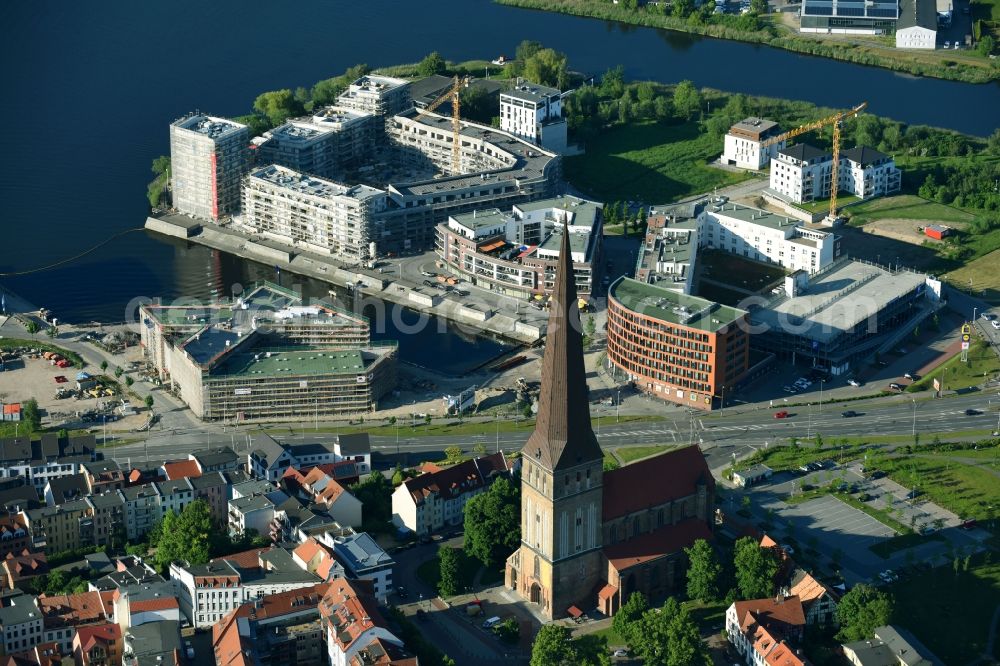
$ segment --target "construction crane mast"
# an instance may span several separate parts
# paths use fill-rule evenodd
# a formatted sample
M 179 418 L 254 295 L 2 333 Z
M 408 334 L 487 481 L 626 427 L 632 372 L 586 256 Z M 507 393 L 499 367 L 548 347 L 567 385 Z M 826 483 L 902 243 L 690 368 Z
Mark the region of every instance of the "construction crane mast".
M 842 122 L 847 119 L 859 115 L 867 106 L 867 102 L 863 102 L 850 110 L 834 114 L 819 120 L 802 125 L 794 129 L 767 139 L 759 144 L 762 150 L 772 145 L 800 135 L 829 125 L 833 125 L 833 162 L 831 172 L 831 186 L 829 220 L 835 220 L 837 216 L 837 198 L 838 190 L 840 142 Z
M 452 115 L 452 132 L 453 136 L 452 151 L 452 170 L 454 175 L 458 175 L 461 170 L 461 139 L 460 92 L 468 83 L 468 78 L 461 78 L 455 75 L 451 88 L 436 99 L 425 108 L 418 111 L 416 118 L 427 116 L 447 100 L 451 99 Z

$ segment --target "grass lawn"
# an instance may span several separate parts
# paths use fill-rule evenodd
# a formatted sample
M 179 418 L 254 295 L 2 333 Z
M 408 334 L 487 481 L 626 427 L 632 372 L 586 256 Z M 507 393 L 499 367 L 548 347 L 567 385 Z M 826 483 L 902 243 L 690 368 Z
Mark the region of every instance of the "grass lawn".
M 825 212 L 829 210 L 830 203 L 829 198 L 826 199 L 798 204 L 792 204 L 796 207 L 811 213 Z M 847 194 L 843 196 L 838 195 L 838 209 L 842 209 L 846 205 L 859 201 L 858 196 Z
M 925 536 L 913 532 L 892 538 L 869 546 L 870 550 L 884 559 L 887 559 L 897 552 L 909 548 L 917 546 L 929 540 L 944 541 L 944 537 L 937 533 Z
M 417 437 L 443 435 L 496 435 L 498 424 L 495 420 L 478 421 L 470 420 L 459 421 L 456 416 L 445 419 L 437 419 L 428 424 L 418 420 L 414 427 L 408 419 L 399 419 L 398 430 L 401 439 Z M 357 433 L 368 433 L 372 435 L 391 436 L 396 434 L 396 426 L 381 421 L 342 426 L 321 426 L 318 430 L 307 426 L 293 431 L 306 434 L 320 432 L 344 434 Z M 521 419 L 517 421 L 504 419 L 499 422 L 499 433 L 515 432 L 527 432 L 533 429 L 535 424 L 534 419 Z M 664 417 L 653 415 L 620 415 L 620 423 L 661 421 Z M 279 437 L 288 434 L 289 428 L 278 428 L 267 431 Z M 596 420 L 592 418 L 592 422 L 596 430 Z M 603 422 L 607 423 L 606 417 Z
M 586 154 L 564 158 L 564 174 L 568 181 L 589 195 L 603 201 L 636 200 L 652 203 L 665 203 L 748 179 L 750 175 L 730 172 L 710 167 L 706 164 L 718 156 L 719 144 L 708 134 L 702 132 L 698 123 L 692 122 L 676 125 L 654 122 L 641 122 L 609 129 L 586 145 Z
M 1000 479 L 988 468 L 962 463 L 940 456 L 911 455 L 904 457 L 881 457 L 874 463 L 894 480 L 907 487 L 916 487 L 923 491 L 924 497 L 966 519 L 973 518 L 981 521 L 989 516 L 988 506 L 1000 507 Z
M 738 307 L 741 302 L 748 298 L 748 295 L 743 293 L 714 284 L 700 282 L 697 287 L 697 295 L 702 298 L 726 305 L 732 307 Z
M 843 212 L 851 216 L 851 224 L 855 226 L 881 219 L 892 218 L 926 220 L 933 222 L 942 222 L 961 223 L 971 221 L 974 216 L 960 209 L 926 200 L 914 195 L 897 195 L 878 198 L 852 206 Z
M 983 383 L 987 377 L 1000 373 L 1000 358 L 991 350 L 986 342 L 982 340 L 974 340 L 968 353 L 968 362 L 961 362 L 961 351 L 936 369 L 907 388 L 907 391 L 921 391 L 933 389 L 933 380 L 938 377 L 942 382 L 942 390 L 953 390 L 977 386 Z
M 911 631 L 946 664 L 968 664 L 985 650 L 992 616 L 1000 600 L 1000 563 L 975 565 L 969 571 L 955 575 L 952 570 L 943 568 L 894 584 L 892 588 L 896 601 L 896 616 L 895 621 Z
M 636 460 L 650 456 L 659 453 L 664 453 L 673 448 L 672 446 L 655 446 L 645 446 L 627 447 L 615 449 L 615 452 L 621 460 L 623 464 L 628 464 Z
M 995 250 L 990 253 L 973 260 L 958 269 L 945 274 L 944 278 L 960 289 L 971 289 L 978 293 L 983 292 L 983 298 L 992 304 L 1000 304 L 1000 250 Z

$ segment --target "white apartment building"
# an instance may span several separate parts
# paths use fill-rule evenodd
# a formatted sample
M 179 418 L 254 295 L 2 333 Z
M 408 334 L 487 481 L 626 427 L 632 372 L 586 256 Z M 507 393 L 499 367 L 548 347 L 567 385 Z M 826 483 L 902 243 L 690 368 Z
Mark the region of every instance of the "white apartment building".
M 300 172 L 327 178 L 333 177 L 344 168 L 358 162 L 369 153 L 375 137 L 374 115 L 334 106 L 328 106 L 316 112 L 312 117 L 292 120 L 267 132 L 252 142 L 256 155 L 256 165 L 276 164 Z
M 187 478 L 157 482 L 154 484 L 158 493 L 161 512 L 164 514 L 169 511 L 176 513 L 180 513 L 187 505 L 194 501 L 194 489 L 190 482 Z
M 701 247 L 710 247 L 757 261 L 774 263 L 791 271 L 802 270 L 812 274 L 828 266 L 840 256 L 840 237 L 823 230 L 806 228 L 801 221 L 758 209 L 722 201 L 709 204 L 705 210 L 698 236 Z
M 200 219 L 217 220 L 228 217 L 238 212 L 240 204 L 240 185 L 249 167 L 249 130 L 247 126 L 234 121 L 195 113 L 175 121 L 170 128 L 172 194 L 174 207 L 180 212 Z
M 782 149 L 773 160 L 770 176 L 770 189 L 794 203 L 800 203 L 828 199 L 831 195 L 832 154 L 807 144 L 798 144 L 789 148 Z M 841 152 L 838 173 L 839 192 L 854 195 L 861 199 L 867 199 L 900 191 L 901 185 L 901 174 L 891 157 L 869 147 L 860 146 Z
M 761 149 L 762 142 L 780 134 L 780 130 L 777 123 L 766 119 L 751 117 L 734 124 L 724 138 L 724 152 L 722 158 L 724 164 L 741 168 L 758 170 L 766 166 L 777 153 L 787 145 L 785 140 L 780 141 Z
M 567 123 L 562 114 L 562 93 L 558 89 L 527 82 L 519 82 L 515 87 L 500 94 L 500 113 L 501 129 L 554 152 L 561 153 L 566 152 L 567 142 Z
M 243 224 L 255 232 L 291 245 L 301 245 L 311 250 L 352 262 L 360 262 L 369 257 L 369 239 L 374 218 L 386 208 L 386 192 L 362 185 L 348 186 L 276 165 L 269 165 L 252 171 L 246 181 L 243 193 Z
M 410 82 L 406 80 L 383 76 L 371 75 L 365 75 L 350 84 L 347 90 L 338 97 L 337 106 L 350 110 L 385 117 L 394 115 L 410 107 L 411 103 L 410 88 Z
M 2 654 L 9 654 L 27 650 L 42 642 L 43 638 L 43 615 L 37 605 L 36 599 L 31 595 L 21 594 L 4 599 L 4 604 L 0 609 L 0 639 L 2 639 Z
M 279 548 L 271 548 L 255 554 L 251 551 L 213 560 L 205 565 L 186 566 L 182 563 L 171 563 L 169 572 L 170 578 L 178 584 L 180 609 L 196 629 L 210 627 L 244 602 L 258 599 L 264 596 L 312 586 L 320 582 L 320 578 L 297 564 L 286 550 Z

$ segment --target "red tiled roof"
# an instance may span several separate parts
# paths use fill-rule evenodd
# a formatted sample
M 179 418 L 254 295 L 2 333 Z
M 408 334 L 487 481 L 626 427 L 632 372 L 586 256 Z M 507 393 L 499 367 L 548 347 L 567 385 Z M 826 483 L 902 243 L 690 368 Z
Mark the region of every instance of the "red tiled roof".
M 797 656 L 793 650 L 785 643 L 781 642 L 778 646 L 773 649 L 765 658 L 766 663 L 770 666 L 805 666 L 808 662 Z
M 170 609 L 179 608 L 178 600 L 174 597 L 163 597 L 159 598 L 149 599 L 130 602 L 129 607 L 131 613 L 165 610 Z
M 122 633 L 119 625 L 112 623 L 104 623 L 92 625 L 82 626 L 77 628 L 77 639 L 84 651 L 88 651 L 98 644 L 116 643 L 122 639 Z
M 598 595 L 599 599 L 607 599 L 612 597 L 618 592 L 618 588 L 610 584 L 606 584 L 599 592 Z
M 373 594 L 374 587 L 370 581 L 364 580 L 349 581 L 345 579 L 337 579 L 329 583 L 328 589 L 319 605 L 320 613 L 324 620 L 333 630 L 334 638 L 341 650 L 346 651 L 367 631 L 376 626 L 387 626 L 378 610 L 378 606 Z
M 669 452 L 603 473 L 603 497 L 602 518 L 607 521 L 674 500 L 695 494 L 699 483 L 705 483 L 710 496 L 714 491 L 714 481 L 700 449 L 696 446 L 690 446 Z
M 759 545 L 762 548 L 769 548 L 778 547 L 778 543 L 768 535 L 764 534 L 761 539 Z
M 250 569 L 259 568 L 260 565 L 259 560 L 260 553 L 270 550 L 270 546 L 267 547 L 257 548 L 246 551 L 216 558 L 212 561 L 223 560 L 231 562 L 239 568 Z
M 167 480 L 173 480 L 192 477 L 197 477 L 201 476 L 201 471 L 196 460 L 184 460 L 164 463 L 163 467 Z
M 414 501 L 419 503 L 427 496 L 436 493 L 441 493 L 452 497 L 481 488 L 486 485 L 493 474 L 508 471 L 508 466 L 502 452 L 470 460 L 435 471 L 425 473 L 415 478 L 406 480 L 404 484 Z
M 18 403 L 14 403 L 10 404 L 3 404 L 3 414 L 15 414 L 20 413 L 21 409 L 21 405 Z
M 801 627 L 805 625 L 805 616 L 801 600 L 796 595 L 785 598 L 771 598 L 754 600 L 738 601 L 734 603 L 737 618 L 741 620 L 741 629 L 745 631 L 755 623 L 771 628 L 776 624 L 792 627 Z
M 112 617 L 114 612 L 114 605 L 118 591 L 117 588 L 113 590 L 107 590 L 99 592 L 100 599 L 106 616 L 108 617 Z
M 802 577 L 797 583 L 793 584 L 789 591 L 793 595 L 798 596 L 803 603 L 807 604 L 820 598 L 829 592 L 826 586 L 807 573 L 802 572 Z
M 691 545 L 698 539 L 712 540 L 712 532 L 705 522 L 696 518 L 691 518 L 672 525 L 667 525 L 623 542 L 603 547 L 603 551 L 612 566 L 619 572 L 654 559 L 671 554 Z
M 47 627 L 58 626 L 74 626 L 91 623 L 105 619 L 107 615 L 100 594 L 95 591 L 66 595 L 42 595 L 38 597 L 38 605 Z

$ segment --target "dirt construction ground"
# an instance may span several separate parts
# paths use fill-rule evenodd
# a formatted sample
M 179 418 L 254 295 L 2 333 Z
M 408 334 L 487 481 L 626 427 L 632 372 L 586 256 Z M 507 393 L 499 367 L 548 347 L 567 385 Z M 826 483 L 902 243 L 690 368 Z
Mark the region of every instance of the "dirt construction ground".
M 864 227 L 869 234 L 882 236 L 921 246 L 924 242 L 937 243 L 942 242 L 927 237 L 921 230 L 929 223 L 924 220 L 920 220 L 900 218 L 886 218 L 869 223 Z
M 34 397 L 37 401 L 43 416 L 43 424 L 56 423 L 68 428 L 84 428 L 89 425 L 76 418 L 76 413 L 98 409 L 101 403 L 120 400 L 115 397 L 77 399 L 73 397 L 59 399 L 55 397 L 58 388 L 75 389 L 75 378 L 79 371 L 76 367 L 60 368 L 43 359 L 25 356 L 8 364 L 8 369 L 0 373 L 0 401 L 7 403 L 18 402 Z M 127 430 L 140 426 L 145 422 L 146 416 L 141 414 L 116 421 L 114 425 L 115 430 Z M 57 383 L 54 378 L 62 375 L 68 380 L 64 383 Z M 87 368 L 88 373 L 97 374 L 96 368 Z

